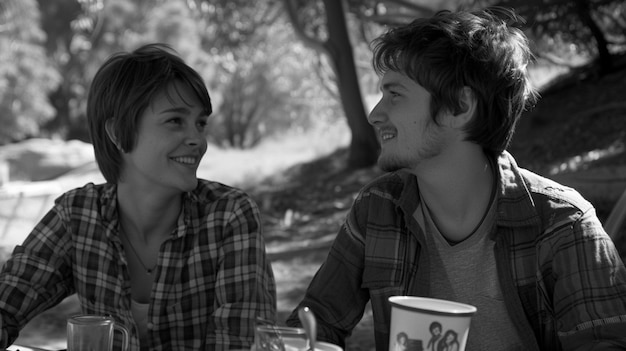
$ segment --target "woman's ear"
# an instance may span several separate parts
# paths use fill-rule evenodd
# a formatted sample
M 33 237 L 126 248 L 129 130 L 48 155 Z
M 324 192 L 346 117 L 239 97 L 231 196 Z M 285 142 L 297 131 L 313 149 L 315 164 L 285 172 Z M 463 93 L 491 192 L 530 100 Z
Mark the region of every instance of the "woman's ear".
M 458 128 L 463 127 L 472 120 L 476 111 L 476 107 L 477 103 L 475 95 L 473 91 L 470 87 L 464 86 L 459 92 L 459 104 L 460 108 L 453 113 L 450 117 L 450 126 Z
M 111 141 L 116 147 L 120 152 L 124 152 L 124 151 L 119 142 L 116 135 L 115 130 L 113 125 L 114 121 L 111 117 L 110 120 L 109 118 L 105 123 L 105 128 L 107 135 Z

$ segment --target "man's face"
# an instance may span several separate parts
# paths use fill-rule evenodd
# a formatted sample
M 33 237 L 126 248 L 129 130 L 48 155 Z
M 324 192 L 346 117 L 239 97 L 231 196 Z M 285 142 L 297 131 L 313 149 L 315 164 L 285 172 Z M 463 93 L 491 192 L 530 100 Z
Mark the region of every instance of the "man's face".
M 448 143 L 449 135 L 446 128 L 435 124 L 430 113 L 430 104 L 431 94 L 423 87 L 402 73 L 394 71 L 387 71 L 382 78 L 381 84 L 382 98 L 369 115 L 368 121 L 377 131 L 381 147 L 381 152 L 378 162 L 382 170 L 389 171 L 403 169 L 416 170 L 419 165 L 440 155 Z

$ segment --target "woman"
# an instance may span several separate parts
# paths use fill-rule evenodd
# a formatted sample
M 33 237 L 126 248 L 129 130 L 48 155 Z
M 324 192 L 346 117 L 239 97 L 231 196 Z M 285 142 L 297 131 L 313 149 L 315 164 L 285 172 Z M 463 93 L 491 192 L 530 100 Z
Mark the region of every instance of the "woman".
M 87 116 L 97 163 L 106 180 L 105 184 L 95 185 L 91 183 L 63 194 L 7 262 L 0 276 L 0 348 L 9 345 L 17 338 L 19 329 L 39 313 L 55 305 L 68 295 L 77 293 L 83 313 L 111 316 L 131 331 L 131 349 L 154 350 L 191 349 L 225 349 L 248 348 L 253 344 L 255 318 L 275 320 L 275 285 L 271 267 L 266 258 L 258 208 L 252 199 L 242 191 L 218 183 L 196 178 L 196 171 L 207 148 L 206 123 L 212 109 L 209 95 L 201 77 L 165 45 L 150 44 L 129 53 L 119 53 L 108 59 L 94 77 L 87 103 Z
M 407 350 L 408 340 L 408 336 L 405 332 L 401 332 L 397 334 L 396 339 L 395 347 L 395 351 L 405 351 Z
M 459 349 L 458 334 L 453 330 L 448 330 L 445 334 L 443 340 L 443 342 L 445 346 L 443 350 L 446 351 L 459 351 Z

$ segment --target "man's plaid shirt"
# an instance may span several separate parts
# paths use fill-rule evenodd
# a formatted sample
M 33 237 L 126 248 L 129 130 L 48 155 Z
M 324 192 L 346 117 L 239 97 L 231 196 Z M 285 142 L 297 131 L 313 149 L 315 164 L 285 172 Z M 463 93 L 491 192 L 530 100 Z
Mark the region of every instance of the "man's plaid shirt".
M 626 269 L 615 247 L 596 216 L 594 208 L 575 191 L 518 167 L 510 154 L 505 152 L 497 159 L 498 177 L 496 227 L 492 235 L 500 282 L 508 311 L 527 350 L 571 350 L 581 346 L 595 345 L 604 349 L 610 345 L 626 350 Z M 362 317 L 366 304 L 371 301 L 377 350 L 387 350 L 389 345 L 390 308 L 388 297 L 394 295 L 429 296 L 429 268 L 423 231 L 413 216 L 419 202 L 418 185 L 414 175 L 401 171 L 384 175 L 367 186 L 359 193 L 324 263 L 312 281 L 301 305 L 309 306 L 318 317 L 318 339 L 341 345 Z M 288 325 L 299 325 L 295 310 L 288 320 Z
M 196 190 L 184 194 L 183 209 L 171 237 L 161 247 L 152 290 L 148 316 L 151 350 L 185 350 L 249 348 L 253 341 L 256 316 L 271 320 L 275 320 L 276 300 L 275 283 L 270 263 L 266 259 L 258 208 L 251 198 L 241 191 L 218 183 L 200 180 Z M 111 184 L 89 185 L 70 191 L 58 198 L 54 206 L 37 225 L 22 245 L 17 246 L 12 257 L 5 265 L 0 276 L 0 347 L 8 346 L 14 341 L 20 328 L 38 314 L 60 302 L 66 296 L 77 293 L 83 313 L 113 316 L 115 320 L 131 330 L 131 349 L 138 349 L 135 324 L 131 312 L 131 297 L 127 260 L 119 237 L 116 186 Z

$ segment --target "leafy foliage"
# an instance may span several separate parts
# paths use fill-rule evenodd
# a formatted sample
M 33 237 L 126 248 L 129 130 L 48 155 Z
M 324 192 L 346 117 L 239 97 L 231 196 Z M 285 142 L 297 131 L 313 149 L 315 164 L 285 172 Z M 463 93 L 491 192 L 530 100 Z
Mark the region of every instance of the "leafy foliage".
M 570 57 L 577 56 L 597 57 L 604 70 L 610 69 L 612 64 L 612 55 L 617 52 L 623 51 L 626 46 L 626 3 L 620 0 L 487 0 L 467 1 L 471 4 L 481 6 L 493 5 L 514 8 L 516 12 L 527 20 L 527 31 L 536 44 L 535 51 L 545 57 L 549 54 L 566 55 Z
M 38 134 L 40 130 L 40 125 L 54 116 L 54 111 L 47 98 L 47 93 L 56 87 L 60 80 L 59 75 L 47 61 L 44 49 L 41 45 L 45 36 L 39 25 L 39 14 L 35 0 L 6 0 L 0 4 L 0 125 L 0 144 L 4 144 Z
M 226 55 L 219 56 L 219 70 L 214 78 L 219 82 L 214 90 L 219 98 L 220 107 L 211 122 L 213 140 L 219 145 L 241 148 L 253 147 L 266 137 L 294 128 L 302 128 L 307 126 L 315 114 L 319 118 L 329 99 L 324 99 L 325 91 L 316 91 L 314 82 L 309 75 L 313 70 L 310 52 L 294 41 L 293 34 L 285 23 L 271 27 L 260 33 L 258 39 L 253 44 L 242 46 Z M 315 90 L 318 96 L 305 96 Z
M 212 64 L 206 66 L 208 71 L 206 75 L 217 108 L 210 122 L 212 139 L 215 144 L 228 147 L 243 148 L 253 147 L 266 138 L 293 128 L 306 128 L 314 119 L 321 120 L 336 108 L 336 102 L 328 96 L 328 92 L 319 88 L 319 77 L 313 74 L 319 57 L 296 41 L 292 30 L 285 22 L 276 1 L 243 2 L 235 9 L 230 1 L 195 1 L 191 8 L 202 18 L 202 47 Z
M 381 32 L 384 26 L 393 26 L 444 8 L 453 9 L 460 5 L 469 6 L 499 5 L 515 7 L 528 21 L 529 32 L 537 39 L 536 51 L 550 58 L 602 54 L 602 45 L 597 44 L 598 36 L 580 19 L 581 6 L 588 6 L 591 18 L 600 30 L 610 54 L 626 48 L 626 4 L 617 0 L 444 0 L 440 1 L 394 0 L 349 0 L 344 2 L 346 27 L 351 43 L 339 43 L 329 29 L 342 17 L 326 11 L 324 7 L 337 4 L 324 0 L 309 1 L 301 0 L 53 0 L 4 0 L 0 6 L 0 120 L 3 124 L 0 143 L 15 141 L 31 136 L 56 136 L 87 140 L 85 109 L 86 96 L 92 75 L 106 57 L 115 51 L 130 50 L 144 42 L 157 41 L 170 43 L 205 77 L 215 102 L 214 143 L 226 146 L 250 147 L 265 138 L 289 128 L 305 128 L 313 120 L 337 118 L 343 105 L 353 134 L 353 139 L 369 135 L 358 107 L 364 103 L 346 91 L 362 91 L 367 101 L 377 94 L 377 77 L 371 72 L 369 42 Z M 348 83 L 337 72 L 338 64 L 350 46 L 352 51 L 359 84 Z M 294 39 L 294 33 L 300 33 L 301 42 Z M 286 18 L 298 26 L 287 26 Z M 345 105 L 354 105 L 346 112 Z
M 204 32 L 205 43 L 212 47 L 220 49 L 229 48 L 237 48 L 243 45 L 248 45 L 257 34 L 258 29 L 273 25 L 280 13 L 279 1 L 275 0 L 254 1 L 242 0 L 187 0 L 188 5 L 196 13 L 197 17 L 202 19 L 205 25 Z

